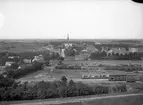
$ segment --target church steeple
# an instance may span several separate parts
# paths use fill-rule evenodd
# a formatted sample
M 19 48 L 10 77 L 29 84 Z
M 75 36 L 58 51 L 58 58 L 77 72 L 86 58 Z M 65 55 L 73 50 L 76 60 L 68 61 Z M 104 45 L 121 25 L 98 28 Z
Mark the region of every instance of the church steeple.
M 67 34 L 67 40 L 69 40 L 69 34 Z

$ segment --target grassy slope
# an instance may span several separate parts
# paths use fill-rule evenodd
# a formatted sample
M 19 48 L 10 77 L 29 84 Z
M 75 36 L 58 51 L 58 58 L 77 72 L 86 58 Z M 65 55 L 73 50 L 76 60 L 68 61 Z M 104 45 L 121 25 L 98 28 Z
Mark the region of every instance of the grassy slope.
M 94 96 L 83 96 L 85 97 L 81 96 L 77 97 L 61 98 L 53 99 L 37 100 L 34 100 L 16 101 L 0 102 L 0 105 L 142 105 L 143 103 L 143 94 L 133 95 L 128 93 L 126 94 L 124 92 L 124 95 L 127 95 L 129 94 L 129 96 L 122 96 L 118 97 L 118 95 L 123 95 L 123 92 L 122 94 L 120 93 L 115 93 L 117 94 L 104 95 L 98 96 L 92 95 Z
M 103 99 L 95 100 L 84 102 L 84 104 L 82 105 L 142 105 L 143 103 L 143 96 L 130 96 L 126 97 L 114 98 Z

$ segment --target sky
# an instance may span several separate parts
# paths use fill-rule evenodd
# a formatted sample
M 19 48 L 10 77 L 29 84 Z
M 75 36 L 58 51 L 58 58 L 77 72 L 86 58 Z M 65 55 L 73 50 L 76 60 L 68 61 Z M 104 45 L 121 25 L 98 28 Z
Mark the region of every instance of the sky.
M 40 39 L 61 39 L 66 38 L 68 33 L 71 39 L 139 39 L 143 38 L 143 4 L 134 3 L 130 0 L 0 0 L 0 39 Z

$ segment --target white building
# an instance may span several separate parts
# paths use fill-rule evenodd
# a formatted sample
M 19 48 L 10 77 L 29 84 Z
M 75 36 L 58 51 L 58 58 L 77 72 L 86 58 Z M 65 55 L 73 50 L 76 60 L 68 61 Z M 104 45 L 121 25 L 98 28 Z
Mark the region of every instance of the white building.
M 61 49 L 60 56 L 64 58 L 65 58 L 65 49 Z
M 129 52 L 136 53 L 134 52 L 139 52 L 139 49 L 137 48 L 129 48 Z
M 32 61 L 32 62 L 36 61 L 37 62 L 41 62 L 41 63 L 45 62 L 44 57 L 43 59 L 43 55 L 38 55 L 40 56 L 35 56 L 33 60 Z
M 10 66 L 16 62 L 8 61 L 10 62 L 6 62 L 5 65 L 6 66 Z
M 64 43 L 65 48 L 69 48 L 70 47 L 74 45 L 71 43 Z
M 23 59 L 23 62 L 26 63 L 31 63 L 33 61 L 30 59 Z

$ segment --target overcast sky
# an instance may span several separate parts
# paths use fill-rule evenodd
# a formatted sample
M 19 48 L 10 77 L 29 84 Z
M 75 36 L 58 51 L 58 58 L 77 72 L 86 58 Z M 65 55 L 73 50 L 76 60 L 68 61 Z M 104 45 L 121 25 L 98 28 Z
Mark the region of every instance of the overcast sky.
M 10 38 L 14 39 L 33 38 L 43 38 L 51 39 L 62 38 L 66 38 L 67 33 L 69 33 L 71 38 L 80 38 L 84 39 L 86 38 L 90 39 L 91 38 L 98 39 L 102 38 L 106 39 L 107 38 L 111 39 L 116 38 L 116 39 L 129 38 L 138 39 L 143 38 L 143 4 L 138 4 L 134 3 L 130 0 L 0 0 L 0 39 L 5 39 Z

